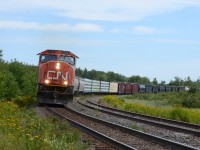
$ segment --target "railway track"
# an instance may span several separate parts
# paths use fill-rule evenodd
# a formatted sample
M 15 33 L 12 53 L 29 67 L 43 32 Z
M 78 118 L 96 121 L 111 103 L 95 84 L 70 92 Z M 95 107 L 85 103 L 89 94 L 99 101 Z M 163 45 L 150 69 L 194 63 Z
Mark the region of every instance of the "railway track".
M 183 122 L 172 120 L 155 117 L 147 115 L 140 114 L 129 112 L 114 108 L 109 107 L 102 105 L 89 101 L 87 101 L 88 103 L 93 105 L 93 106 L 82 103 L 79 100 L 78 103 L 82 105 L 91 109 L 97 109 L 102 112 L 120 117 L 135 121 L 143 123 L 152 125 L 170 130 L 183 133 L 189 134 L 200 137 L 200 125 Z M 96 106 L 98 107 L 93 107 Z
M 57 105 L 54 106 L 56 106 L 55 108 L 52 104 L 51 107 L 50 107 L 46 105 L 45 104 L 45 108 L 56 116 L 61 119 L 65 119 L 66 120 L 73 126 L 79 129 L 89 135 L 93 136 L 96 139 L 92 141 L 95 141 L 95 149 L 102 150 L 113 150 L 117 149 L 128 150 L 136 150 L 136 149 L 118 141 L 105 135 L 104 135 L 101 133 L 92 129 L 93 128 L 88 127 L 83 124 L 80 123 L 76 121 L 73 121 L 76 119 L 73 119 L 74 117 L 72 113 L 70 113 L 67 115 L 66 116 L 66 111 L 70 112 L 68 107 L 64 106 L 65 105 L 57 107 Z
M 187 150 L 194 149 L 198 149 L 193 147 L 175 142 L 161 138 L 135 130 L 111 123 L 86 115 L 77 111 L 71 109 L 66 106 L 65 105 L 65 110 L 64 108 L 50 107 L 52 108 L 46 108 L 54 113 L 54 114 L 63 119 L 67 119 L 71 124 L 79 128 L 84 131 L 89 133 L 96 137 L 108 142 L 115 147 L 119 149 L 182 149 L 189 149 Z

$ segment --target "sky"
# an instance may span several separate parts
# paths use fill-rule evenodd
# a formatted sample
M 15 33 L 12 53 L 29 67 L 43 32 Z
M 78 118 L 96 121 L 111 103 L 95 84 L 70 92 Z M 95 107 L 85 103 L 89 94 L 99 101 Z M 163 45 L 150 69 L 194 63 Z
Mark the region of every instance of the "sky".
M 69 50 L 78 56 L 77 66 L 82 69 L 87 68 L 89 71 L 93 69 L 106 72 L 111 71 L 121 74 L 127 77 L 134 75 L 138 75 L 143 77 L 147 77 L 152 81 L 155 77 L 159 81 L 163 80 L 168 82 L 177 76 L 183 79 L 189 76 L 193 80 L 197 80 L 200 76 L 200 72 L 198 68 L 200 65 L 200 0 L 106 0 L 27 0 L 2 0 L 0 3 L 0 49 L 3 49 L 3 59 L 9 61 L 15 58 L 19 61 L 34 65 L 38 65 L 38 53 L 47 49 L 54 49 Z

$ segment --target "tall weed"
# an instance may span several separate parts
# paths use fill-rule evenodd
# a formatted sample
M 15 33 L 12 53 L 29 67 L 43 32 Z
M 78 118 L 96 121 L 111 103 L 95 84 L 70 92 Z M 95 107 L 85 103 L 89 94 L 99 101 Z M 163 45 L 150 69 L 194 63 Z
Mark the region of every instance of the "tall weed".
M 12 102 L 0 102 L 0 149 L 3 150 L 11 149 L 20 150 L 36 150 L 34 149 L 43 150 L 55 150 L 53 149 L 64 150 L 62 149 L 71 150 L 71 149 L 78 150 L 86 149 L 90 146 L 87 143 L 85 144 L 81 142 L 80 137 L 78 132 L 70 128 L 67 122 L 59 120 L 55 118 L 46 118 L 48 119 L 38 117 L 34 111 L 32 110 L 20 107 Z
M 186 122 L 195 123 L 200 124 L 200 111 L 195 110 L 193 109 L 183 108 L 181 104 L 174 104 L 173 107 L 162 107 L 150 106 L 138 103 L 133 102 L 129 103 L 125 102 L 126 101 L 119 98 L 106 96 L 101 100 L 107 103 L 109 105 L 113 107 L 115 107 L 128 111 L 137 113 L 150 115 L 164 118 L 173 119 Z M 128 97 L 126 96 L 125 96 L 126 98 Z

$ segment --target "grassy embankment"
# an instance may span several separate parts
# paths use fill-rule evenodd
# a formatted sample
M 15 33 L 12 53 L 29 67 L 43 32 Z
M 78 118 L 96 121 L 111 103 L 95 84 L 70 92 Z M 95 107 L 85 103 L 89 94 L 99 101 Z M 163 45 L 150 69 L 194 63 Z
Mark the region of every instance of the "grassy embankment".
M 42 118 L 36 115 L 35 111 L 33 110 L 22 107 L 20 107 L 16 104 L 12 102 L 0 102 L 0 150 L 9 150 L 13 149 L 18 150 L 33 150 L 37 149 L 48 150 L 78 150 L 86 149 L 89 147 L 89 143 L 84 143 L 81 141 L 79 133 L 73 129 L 69 127 L 69 124 L 65 121 L 61 121 L 55 118 Z
M 200 124 L 200 111 L 197 109 L 193 109 L 195 108 L 199 108 L 199 100 L 200 95 L 199 93 L 191 94 L 190 94 L 186 92 L 177 93 L 173 92 L 175 93 L 169 93 L 147 94 L 138 94 L 122 96 L 106 96 L 101 100 L 106 103 L 113 107 L 119 108 L 124 110 L 143 114 L 146 114 L 159 117 L 173 119 L 187 122 Z M 191 107 L 189 108 L 186 107 Z

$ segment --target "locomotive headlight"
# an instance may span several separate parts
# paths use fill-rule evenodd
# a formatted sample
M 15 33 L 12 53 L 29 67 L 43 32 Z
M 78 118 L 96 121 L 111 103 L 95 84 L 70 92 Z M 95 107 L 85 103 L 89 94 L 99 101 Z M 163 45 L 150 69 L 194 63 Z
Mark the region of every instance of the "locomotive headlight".
M 60 69 L 60 63 L 56 63 L 56 68 L 57 70 Z
M 66 81 L 64 81 L 64 85 L 68 85 L 68 82 Z
M 49 84 L 50 83 L 48 79 L 46 79 L 45 82 L 45 84 Z

